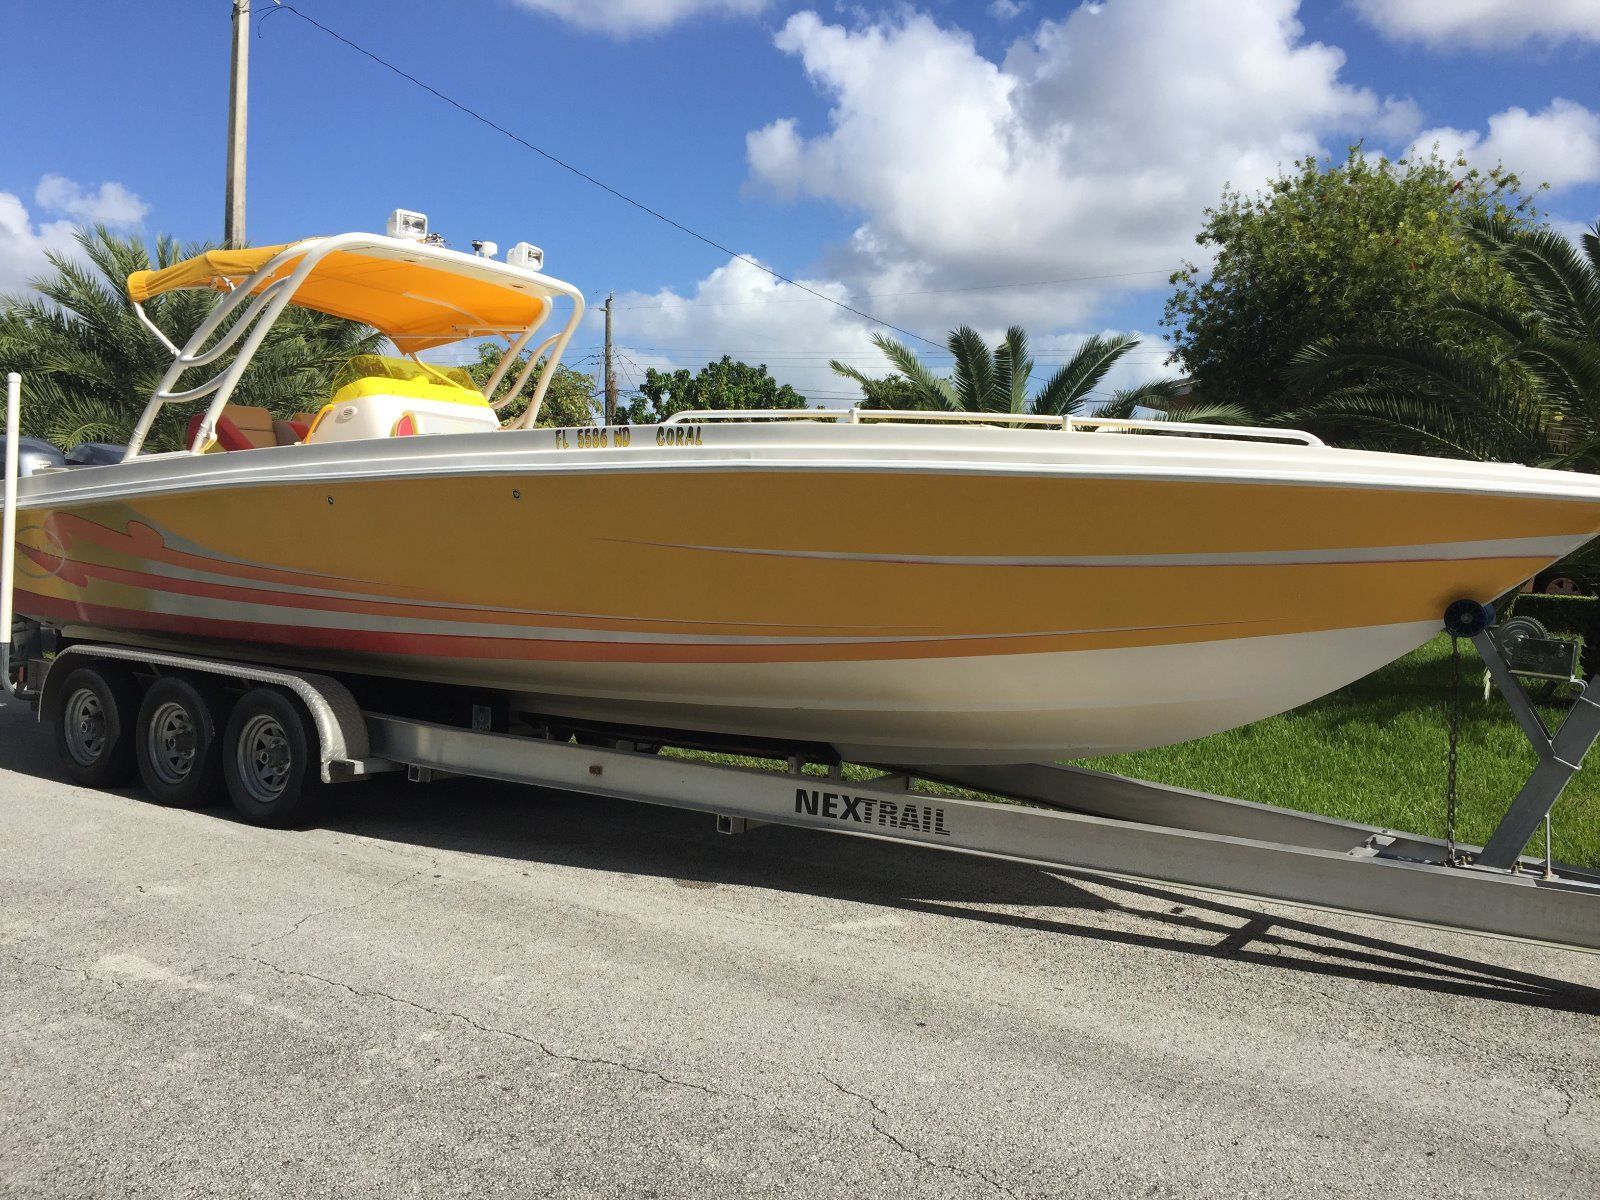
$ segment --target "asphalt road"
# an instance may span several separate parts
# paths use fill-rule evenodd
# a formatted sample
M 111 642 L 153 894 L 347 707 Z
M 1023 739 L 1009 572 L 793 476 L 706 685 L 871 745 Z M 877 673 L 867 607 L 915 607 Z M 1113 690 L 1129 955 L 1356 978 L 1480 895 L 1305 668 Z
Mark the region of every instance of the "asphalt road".
M 13 702 L 0 713 L 0 1190 L 18 1196 L 1039 1196 L 1595 1195 L 1600 1189 L 1600 958 L 1120 884 L 774 827 L 727 839 L 700 815 L 459 780 L 421 788 L 389 780 L 348 787 L 326 828 L 286 834 L 61 783 L 46 734 Z

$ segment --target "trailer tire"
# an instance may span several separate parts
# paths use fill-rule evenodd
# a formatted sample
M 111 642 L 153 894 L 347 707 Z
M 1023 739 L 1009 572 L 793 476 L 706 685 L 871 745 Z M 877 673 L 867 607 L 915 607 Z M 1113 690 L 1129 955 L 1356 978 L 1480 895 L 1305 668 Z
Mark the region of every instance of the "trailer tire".
M 147 790 L 158 803 L 174 807 L 199 808 L 218 802 L 224 793 L 222 742 L 218 722 L 225 710 L 221 688 L 212 679 L 167 675 L 160 678 L 148 689 L 139 710 L 135 743 L 139 773 Z
M 300 828 L 314 821 L 325 807 L 327 787 L 321 780 L 319 742 L 301 705 L 279 689 L 262 685 L 247 692 L 232 708 L 223 740 L 223 773 L 230 799 L 241 816 L 250 823 L 275 828 Z
M 54 735 L 58 756 L 70 779 L 81 786 L 93 788 L 115 788 L 133 783 L 137 775 L 135 736 L 140 693 L 133 679 L 119 667 L 95 665 L 74 668 L 62 684 L 53 717 Z

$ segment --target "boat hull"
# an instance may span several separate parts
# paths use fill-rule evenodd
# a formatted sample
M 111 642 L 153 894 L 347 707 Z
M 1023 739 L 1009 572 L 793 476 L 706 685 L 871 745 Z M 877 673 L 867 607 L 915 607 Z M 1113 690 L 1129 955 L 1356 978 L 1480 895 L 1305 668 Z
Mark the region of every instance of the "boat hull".
M 1450 600 L 1499 596 L 1600 529 L 1600 498 L 1552 473 L 1458 463 L 1433 476 L 1426 460 L 1287 447 L 1151 450 L 1169 439 L 986 430 L 810 431 L 706 428 L 696 441 L 646 428 L 588 455 L 548 431 L 373 443 L 336 457 L 318 446 L 158 460 L 30 478 L 19 529 L 18 610 L 84 636 L 514 692 L 522 708 L 555 716 L 831 743 L 853 758 L 915 762 L 1004 762 L 1121 752 L 1200 737 L 1289 709 L 1359 678 L 1427 640 Z

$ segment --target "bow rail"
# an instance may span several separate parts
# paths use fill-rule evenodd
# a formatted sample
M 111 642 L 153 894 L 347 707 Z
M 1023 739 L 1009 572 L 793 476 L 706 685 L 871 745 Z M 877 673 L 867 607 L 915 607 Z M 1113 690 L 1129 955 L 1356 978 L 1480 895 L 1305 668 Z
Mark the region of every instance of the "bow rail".
M 777 421 L 825 421 L 852 424 L 873 422 L 991 424 L 1007 426 L 1036 426 L 1074 432 L 1110 430 L 1181 435 L 1201 435 L 1226 439 L 1282 442 L 1318 447 L 1325 445 L 1319 437 L 1306 431 L 1282 428 L 1262 428 L 1137 418 L 1107 418 L 1072 414 L 1060 415 L 927 410 L 891 410 L 854 408 L 819 408 L 727 410 L 692 410 L 675 413 L 661 424 L 697 424 L 710 422 Z

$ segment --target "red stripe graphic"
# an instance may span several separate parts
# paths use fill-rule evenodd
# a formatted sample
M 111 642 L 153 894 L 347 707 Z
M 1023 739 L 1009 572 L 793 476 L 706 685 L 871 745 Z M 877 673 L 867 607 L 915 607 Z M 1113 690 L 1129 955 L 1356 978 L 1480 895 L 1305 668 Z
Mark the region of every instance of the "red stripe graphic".
M 963 657 L 1058 650 L 1063 639 L 1106 636 L 1102 631 L 1066 632 L 1032 635 L 1000 635 L 949 642 L 889 641 L 862 643 L 739 645 L 696 643 L 688 636 L 681 642 L 649 643 L 570 640 L 320 628 L 148 612 L 29 594 L 23 611 L 59 622 L 175 634 L 186 640 L 201 638 L 310 649 L 341 650 L 392 657 L 519 661 L 661 663 L 760 663 Z M 1262 633 L 1242 623 L 1221 623 L 1210 626 L 1177 627 L 1173 630 L 1207 628 L 1211 637 L 1224 638 Z

